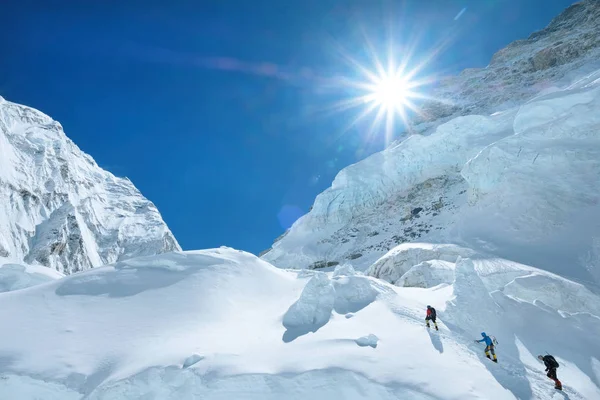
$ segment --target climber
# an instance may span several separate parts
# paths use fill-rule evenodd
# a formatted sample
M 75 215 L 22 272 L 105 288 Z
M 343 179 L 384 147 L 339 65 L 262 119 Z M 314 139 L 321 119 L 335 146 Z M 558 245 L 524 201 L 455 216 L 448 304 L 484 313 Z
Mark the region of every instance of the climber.
M 562 390 L 562 383 L 558 379 L 556 369 L 560 366 L 556 360 L 553 356 L 548 354 L 547 356 L 538 355 L 539 360 L 543 361 L 546 367 L 547 376 L 555 382 L 555 389 Z
M 430 329 L 430 325 L 429 320 L 433 321 L 436 330 L 439 330 L 437 325 L 436 318 L 436 312 L 435 308 L 434 308 L 429 305 L 427 305 L 426 320 L 426 326 Z
M 475 343 L 478 343 L 485 342 L 486 346 L 485 351 L 486 357 L 497 363 L 497 359 L 494 348 L 494 344 L 495 340 L 494 341 L 484 332 L 482 332 L 481 335 L 483 338 L 480 340 L 475 340 Z M 492 353 L 493 359 L 490 356 L 490 352 Z

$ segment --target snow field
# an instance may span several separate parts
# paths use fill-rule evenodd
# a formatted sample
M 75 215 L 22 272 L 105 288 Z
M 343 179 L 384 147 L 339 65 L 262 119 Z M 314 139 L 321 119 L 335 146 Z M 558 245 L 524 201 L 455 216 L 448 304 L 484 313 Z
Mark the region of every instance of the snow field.
M 597 317 L 583 313 L 565 314 L 545 305 L 532 304 L 497 291 L 489 293 L 470 259 L 459 259 L 455 266 L 456 282 L 428 288 L 399 288 L 342 267 L 332 274 L 280 270 L 247 253 L 223 248 L 133 259 L 22 290 L 0 294 L 0 319 L 8 322 L 0 332 L 0 398 L 22 393 L 21 398 L 72 399 L 222 399 L 234 397 L 248 399 L 305 398 L 478 399 L 546 398 L 551 383 L 535 369 L 541 366 L 520 361 L 528 353 L 534 356 L 544 348 L 551 349 L 561 363 L 559 375 L 575 399 L 592 398 L 599 393 L 598 361 L 592 357 L 597 346 L 587 330 L 599 329 Z M 472 343 L 482 329 L 500 339 L 498 366 L 483 359 L 483 348 Z M 438 311 L 440 331 L 428 331 L 423 324 L 426 304 L 432 304 Z M 526 285 L 530 297 L 536 285 Z

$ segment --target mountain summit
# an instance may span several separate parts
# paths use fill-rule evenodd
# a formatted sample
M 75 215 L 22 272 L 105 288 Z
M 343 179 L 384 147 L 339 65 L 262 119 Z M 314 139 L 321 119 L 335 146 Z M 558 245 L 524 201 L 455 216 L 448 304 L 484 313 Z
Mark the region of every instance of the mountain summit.
M 600 31 L 597 24 L 600 19 L 600 0 L 584 0 L 570 6 L 550 22 L 548 26 L 540 31 L 532 33 L 527 39 L 517 40 L 495 53 L 487 67 L 483 68 L 467 68 L 458 75 L 442 79 L 429 95 L 432 99 L 421 106 L 421 116 L 412 121 L 411 128 L 417 132 L 424 132 L 452 118 L 463 115 L 486 113 L 507 109 L 520 104 L 539 92 L 567 82 L 578 75 L 578 69 L 599 59 L 600 52 Z
M 140 193 L 128 179 L 117 177 L 99 167 L 91 157 L 80 150 L 64 133 L 61 125 L 46 115 L 29 107 L 12 103 L 0 98 L 0 260 L 43 265 L 67 274 L 136 256 L 152 255 L 181 249 L 162 218 L 156 207 Z

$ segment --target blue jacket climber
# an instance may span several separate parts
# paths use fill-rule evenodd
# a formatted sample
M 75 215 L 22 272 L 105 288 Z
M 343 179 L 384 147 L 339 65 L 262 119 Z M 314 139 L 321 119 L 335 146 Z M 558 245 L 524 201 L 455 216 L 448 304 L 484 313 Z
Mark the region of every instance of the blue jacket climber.
M 489 346 L 493 344 L 493 342 L 491 338 L 484 332 L 482 332 L 481 335 L 483 337 L 481 340 L 477 340 L 477 342 L 482 343 L 480 342 L 485 342 L 486 346 Z
M 482 339 L 480 340 L 475 340 L 476 344 L 477 343 L 485 342 L 486 345 L 485 352 L 486 357 L 497 363 L 497 357 L 495 353 L 494 345 L 494 341 L 484 332 L 481 333 Z M 491 352 L 491 357 L 490 355 Z

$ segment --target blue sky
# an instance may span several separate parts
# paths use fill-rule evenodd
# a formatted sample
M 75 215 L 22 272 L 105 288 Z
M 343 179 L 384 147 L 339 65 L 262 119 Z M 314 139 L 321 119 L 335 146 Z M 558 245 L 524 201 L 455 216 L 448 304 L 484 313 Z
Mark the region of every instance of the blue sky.
M 382 132 L 366 138 L 368 119 L 351 129 L 344 129 L 359 110 L 323 112 L 336 101 L 349 96 L 346 88 L 323 84 L 323 79 L 340 75 L 354 80 L 359 76 L 340 55 L 340 48 L 362 63 L 369 63 L 364 38 L 369 37 L 378 51 L 384 49 L 390 33 L 398 45 L 420 40 L 413 59 L 421 59 L 440 43 L 452 39 L 422 74 L 441 76 L 469 67 L 485 67 L 496 50 L 543 27 L 572 1 L 568 0 L 417 0 L 405 1 L 353 0 L 306 0 L 100 1 L 4 0 L 0 6 L 0 94 L 8 100 L 36 107 L 61 122 L 68 136 L 103 167 L 117 175 L 129 177 L 145 196 L 154 202 L 184 249 L 195 249 L 226 245 L 256 253 L 266 248 L 301 214 L 307 212 L 317 194 L 326 188 L 340 169 L 386 146 Z

